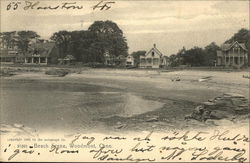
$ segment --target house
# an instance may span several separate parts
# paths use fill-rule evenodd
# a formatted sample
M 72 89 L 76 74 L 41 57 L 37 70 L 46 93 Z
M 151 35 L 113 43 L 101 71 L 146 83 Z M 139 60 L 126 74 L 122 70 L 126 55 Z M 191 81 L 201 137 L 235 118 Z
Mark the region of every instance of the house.
M 115 56 L 114 63 L 116 66 L 124 67 L 126 64 L 126 57 L 124 55 L 120 55 L 116 57 Z
M 168 56 L 163 56 L 163 61 L 162 65 L 166 67 L 169 67 L 170 65 L 170 61 Z
M 114 65 L 114 59 L 115 57 L 114 56 L 110 54 L 108 50 L 106 50 L 104 54 L 104 64 L 107 65 Z
M 164 55 L 156 48 L 156 44 L 154 44 L 153 48 L 150 49 L 145 55 L 146 56 L 140 56 L 140 63 L 139 67 L 142 68 L 159 68 L 164 65 Z
M 19 62 L 20 58 L 19 57 L 18 51 L 6 49 L 1 49 L 0 52 L 0 63 L 9 64 L 13 64 Z
M 67 65 L 74 63 L 75 59 L 76 58 L 72 55 L 67 55 L 67 56 L 63 58 L 59 58 L 58 60 L 60 65 L 61 64 L 69 64 Z
M 128 55 L 126 58 L 126 66 L 128 67 L 132 66 L 131 67 L 135 66 L 135 60 L 133 56 L 132 55 Z
M 126 57 L 122 55 L 116 56 L 109 53 L 110 52 L 106 50 L 104 54 L 104 64 L 110 66 L 118 66 L 122 67 L 125 66 L 126 61 Z
M 41 42 L 39 43 L 34 43 L 29 46 L 28 51 L 24 56 L 24 64 L 33 65 L 47 65 L 49 61 L 50 58 L 52 57 L 53 53 L 56 53 L 55 43 L 53 42 Z
M 13 64 L 17 62 L 20 62 L 20 55 L 23 55 L 20 53 L 20 49 L 19 51 L 17 43 L 17 38 L 16 34 L 13 34 L 13 35 L 10 41 L 6 42 L 3 38 L 3 36 L 0 36 L 0 62 L 2 63 L 9 64 Z
M 239 43 L 236 41 L 228 45 L 227 43 L 226 43 L 221 46 L 221 50 L 218 50 L 217 53 L 216 65 L 219 66 L 221 66 L 230 67 L 230 66 L 239 68 L 247 64 L 248 60 L 248 53 L 247 55 L 248 50 L 246 48 L 245 44 L 241 43 Z

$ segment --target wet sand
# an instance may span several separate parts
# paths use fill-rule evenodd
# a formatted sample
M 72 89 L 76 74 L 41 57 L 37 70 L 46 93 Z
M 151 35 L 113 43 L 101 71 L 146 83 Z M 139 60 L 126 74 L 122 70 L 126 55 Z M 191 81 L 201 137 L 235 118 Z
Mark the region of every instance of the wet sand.
M 173 129 L 212 127 L 207 124 L 188 122 L 184 120 L 185 115 L 190 114 L 196 106 L 203 102 L 227 92 L 238 93 L 243 95 L 249 100 L 249 79 L 243 78 L 242 75 L 248 75 L 248 72 L 221 72 L 188 70 L 168 72 L 162 72 L 155 70 L 126 70 L 104 69 L 74 69 L 73 73 L 68 74 L 64 77 L 49 76 L 44 73 L 48 68 L 44 68 L 34 72 L 29 72 L 19 71 L 13 76 L 1 78 L 1 113 L 1 124 L 13 125 L 14 124 L 22 124 L 40 131 L 64 131 L 75 132 L 86 131 L 90 132 L 125 131 L 157 130 L 161 131 Z M 199 79 L 209 77 L 209 80 L 199 82 Z M 181 81 L 174 81 L 177 77 Z

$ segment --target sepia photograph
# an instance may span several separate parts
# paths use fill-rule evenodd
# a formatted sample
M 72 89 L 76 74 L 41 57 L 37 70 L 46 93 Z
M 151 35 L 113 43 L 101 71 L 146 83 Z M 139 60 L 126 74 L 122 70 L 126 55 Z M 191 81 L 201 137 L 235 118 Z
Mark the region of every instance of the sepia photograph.
M 249 101 L 250 73 L 250 41 L 249 18 L 250 1 L 213 1 L 145 0 L 102 0 L 98 1 L 82 0 L 1 0 L 0 6 L 0 161 L 11 161 L 34 162 L 38 161 L 101 162 L 249 162 L 249 135 L 250 105 Z

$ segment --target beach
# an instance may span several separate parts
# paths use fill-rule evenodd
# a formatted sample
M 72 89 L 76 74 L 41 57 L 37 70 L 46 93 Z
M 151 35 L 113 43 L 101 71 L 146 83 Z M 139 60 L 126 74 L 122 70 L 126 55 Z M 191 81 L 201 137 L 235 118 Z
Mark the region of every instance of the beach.
M 196 107 L 212 98 L 219 96 L 225 93 L 236 93 L 242 95 L 249 100 L 249 79 L 242 77 L 249 75 L 248 70 L 240 71 L 219 71 L 197 70 L 175 70 L 119 69 L 70 68 L 66 68 L 69 73 L 65 76 L 47 75 L 45 72 L 52 69 L 61 69 L 56 67 L 3 67 L 12 71 L 14 75 L 1 77 L 1 113 L 1 123 L 6 128 L 17 125 L 26 126 L 40 132 L 64 131 L 65 132 L 121 132 L 153 130 L 162 132 L 177 129 L 181 130 L 186 129 L 198 129 L 219 126 L 243 125 L 248 125 L 248 118 L 238 118 L 236 123 L 229 120 L 224 120 L 216 121 L 216 125 L 213 123 L 200 122 L 193 120 L 186 120 L 185 116 L 191 114 Z

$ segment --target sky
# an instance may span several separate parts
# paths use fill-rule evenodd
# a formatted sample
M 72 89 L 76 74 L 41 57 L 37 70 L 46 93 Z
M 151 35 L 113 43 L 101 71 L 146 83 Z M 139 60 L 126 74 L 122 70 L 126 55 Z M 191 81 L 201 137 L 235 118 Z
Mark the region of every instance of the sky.
M 162 1 L 144 1 L 140 0 L 136 1 L 123 0 L 115 1 L 109 10 L 93 10 L 93 6 L 101 1 L 72 1 L 74 0 L 64 1 L 57 0 L 51 1 L 19 1 L 20 3 L 16 10 L 11 9 L 7 11 L 7 5 L 13 1 L 1 1 L 1 19 L 0 28 L 1 32 L 24 30 L 31 30 L 35 31 L 43 38 L 47 39 L 55 32 L 62 30 L 74 31 L 75 30 L 87 30 L 92 23 L 97 20 L 111 20 L 116 23 L 122 30 L 127 40 L 129 48 L 129 53 L 139 50 L 149 50 L 155 44 L 163 54 L 168 56 L 175 53 L 184 46 L 187 50 L 195 46 L 204 47 L 214 41 L 219 45 L 228 39 L 241 28 L 245 28 L 249 29 L 249 1 L 172 1 L 168 0 Z M 76 5 L 84 7 L 79 10 L 66 9 L 48 10 L 36 10 L 37 6 L 43 7 L 48 5 L 53 6 L 62 5 L 63 2 L 76 2 Z M 31 2 L 33 3 L 38 2 L 40 3 L 32 9 L 24 10 L 24 6 Z

